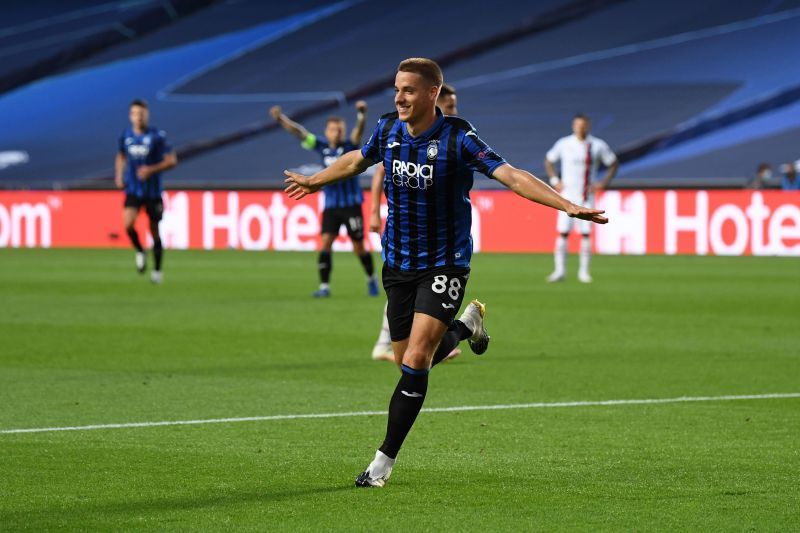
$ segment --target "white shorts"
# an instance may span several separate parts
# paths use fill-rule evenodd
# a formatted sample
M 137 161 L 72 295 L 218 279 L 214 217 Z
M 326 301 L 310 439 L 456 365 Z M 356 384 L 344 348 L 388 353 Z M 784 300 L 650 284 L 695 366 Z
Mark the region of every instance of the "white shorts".
M 586 235 L 591 233 L 593 222 L 586 220 L 578 219 L 568 216 L 564 211 L 559 211 L 557 221 L 557 232 L 560 234 L 567 234 L 571 232 L 575 224 L 577 224 L 577 228 L 580 233 Z M 567 195 L 563 195 L 572 202 L 587 207 L 594 208 L 594 197 L 590 196 L 585 202 L 582 197 L 578 198 L 571 198 Z

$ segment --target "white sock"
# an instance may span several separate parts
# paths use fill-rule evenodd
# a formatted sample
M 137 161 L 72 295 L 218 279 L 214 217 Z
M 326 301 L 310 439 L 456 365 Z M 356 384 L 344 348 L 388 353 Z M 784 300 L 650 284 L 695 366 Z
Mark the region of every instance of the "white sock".
M 322 290 L 328 290 L 329 288 L 329 284 L 327 283 L 320 283 L 319 288 Z
M 579 264 L 580 272 L 587 274 L 589 273 L 589 269 L 591 258 L 591 239 L 589 235 L 584 235 L 582 238 L 581 243 L 579 259 Z
M 370 472 L 373 476 L 377 474 L 381 475 L 385 474 L 387 470 L 391 470 L 396 460 L 389 457 L 379 450 L 377 450 L 374 458 L 369 467 Z
M 563 275 L 565 272 L 565 267 L 567 251 L 567 238 L 559 235 L 556 240 L 555 250 L 554 254 L 555 270 L 554 272 L 559 275 Z

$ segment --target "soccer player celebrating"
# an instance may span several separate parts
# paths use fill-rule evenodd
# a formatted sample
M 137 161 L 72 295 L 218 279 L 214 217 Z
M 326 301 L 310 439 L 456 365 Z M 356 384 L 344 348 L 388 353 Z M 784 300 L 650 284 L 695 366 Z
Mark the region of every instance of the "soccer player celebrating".
M 459 340 L 468 339 L 474 353 L 484 353 L 490 341 L 483 324 L 486 306 L 476 300 L 472 301 L 457 321 L 453 320 L 461 304 L 470 271 L 471 245 L 471 208 L 468 195 L 473 181 L 473 171 L 478 171 L 500 182 L 522 197 L 565 212 L 571 216 L 601 223 L 607 222 L 601 211 L 582 207 L 569 201 L 527 172 L 512 167 L 482 141 L 470 123 L 459 118 L 446 116 L 435 105 L 444 80 L 438 65 L 430 59 L 412 58 L 400 62 L 395 80 L 395 112 L 383 115 L 369 140 L 362 149 L 347 153 L 326 169 L 309 177 L 286 171 L 287 195 L 295 200 L 317 191 L 323 186 L 359 174 L 375 162 L 382 162 L 386 173 L 384 188 L 388 201 L 388 215 L 383 236 L 383 281 L 388 299 L 388 320 L 394 348 L 402 362 L 400 379 L 390 400 L 386 435 L 373 460 L 356 480 L 357 487 L 382 487 L 391 474 L 397 455 L 421 408 L 427 392 L 429 371 L 437 353 L 449 353 Z
M 322 216 L 321 249 L 318 259 L 320 282 L 318 290 L 313 293 L 314 297 L 321 298 L 330 297 L 330 277 L 332 269 L 332 246 L 342 225 L 346 226 L 348 234 L 353 244 L 353 250 L 360 260 L 367 275 L 367 287 L 369 296 L 377 296 L 379 292 L 371 254 L 364 248 L 364 224 L 362 210 L 363 194 L 356 174 L 347 180 L 336 183 L 332 183 L 324 188 L 325 202 Z M 356 104 L 357 120 L 348 140 L 345 139 L 346 125 L 341 117 L 328 117 L 323 137 L 310 133 L 301 125 L 289 119 L 278 106 L 271 107 L 270 114 L 281 126 L 300 140 L 303 148 L 316 151 L 321 155 L 324 167 L 328 167 L 346 153 L 359 148 L 366 118 L 367 103 L 359 100 Z
M 152 283 L 161 283 L 163 279 L 162 267 L 163 255 L 163 248 L 159 232 L 159 223 L 163 215 L 162 186 L 161 173 L 177 166 L 177 156 L 167 142 L 165 132 L 149 125 L 149 112 L 147 104 L 144 100 L 136 99 L 129 105 L 129 118 L 132 125 L 125 129 L 119 139 L 118 151 L 115 160 L 115 181 L 117 188 L 125 188 L 125 197 L 123 215 L 124 226 L 133 246 L 136 250 L 135 261 L 138 272 L 144 273 L 146 266 L 146 255 L 134 225 L 140 209 L 144 207 L 148 216 L 153 243 L 154 268 L 151 273 Z
M 545 167 L 552 186 L 567 199 L 581 205 L 594 207 L 595 193 L 604 190 L 615 176 L 619 166 L 616 156 L 605 141 L 589 134 L 591 123 L 587 116 L 579 114 L 573 118 L 572 125 L 573 135 L 560 138 L 546 154 Z M 557 225 L 558 236 L 556 242 L 554 255 L 555 269 L 547 278 L 548 283 L 563 281 L 566 274 L 566 261 L 568 236 L 573 227 L 573 219 L 563 212 L 558 214 Z M 589 271 L 591 255 L 591 221 L 582 220 L 577 223 L 582 237 L 579 258 L 578 278 L 581 283 L 592 283 L 592 278 Z M 601 161 L 608 169 L 604 178 L 600 181 L 596 181 L 598 166 Z M 556 173 L 554 166 L 560 160 L 561 176 Z
M 379 165 L 376 169 L 372 179 L 371 188 L 371 195 L 370 232 L 381 233 L 380 199 L 382 195 L 385 173 L 383 165 Z M 399 366 L 402 362 L 396 360 L 394 351 L 392 346 L 387 315 L 387 309 L 385 306 L 382 321 L 382 327 L 372 351 L 372 360 L 395 361 Z M 436 104 L 442 111 L 443 115 L 458 116 L 456 89 L 451 85 L 444 83 L 441 88 Z M 451 352 L 444 357 L 445 360 L 451 360 L 461 354 L 461 350 L 456 345 Z

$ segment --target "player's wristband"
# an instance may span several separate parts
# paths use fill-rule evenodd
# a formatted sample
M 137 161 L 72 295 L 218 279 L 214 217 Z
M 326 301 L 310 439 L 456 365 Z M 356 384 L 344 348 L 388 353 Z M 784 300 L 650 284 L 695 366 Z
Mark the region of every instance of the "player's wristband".
M 561 181 L 559 176 L 553 176 L 549 178 L 549 184 L 553 187 L 557 186 L 560 182 Z
M 309 133 L 302 142 L 301 145 L 304 149 L 311 150 L 316 146 L 316 136 L 313 134 Z

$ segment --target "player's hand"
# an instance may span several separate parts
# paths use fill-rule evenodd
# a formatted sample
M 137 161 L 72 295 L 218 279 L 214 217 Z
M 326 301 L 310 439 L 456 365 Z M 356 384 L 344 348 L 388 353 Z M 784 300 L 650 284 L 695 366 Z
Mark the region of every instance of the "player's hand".
M 601 182 L 599 182 L 592 185 L 592 191 L 595 193 L 600 193 L 604 191 L 605 189 L 605 185 Z
M 269 112 L 273 119 L 278 120 L 279 120 L 282 114 L 282 110 L 280 106 L 276 105 L 271 108 Z
M 145 165 L 141 165 L 137 170 L 137 176 L 140 181 L 146 181 L 154 172 L 151 166 Z
M 284 192 L 292 199 L 298 200 L 309 194 L 317 192 L 320 187 L 311 184 L 311 177 L 285 170 L 284 174 L 288 177 L 284 180 L 287 185 Z
M 363 100 L 358 100 L 355 105 L 357 112 L 362 113 L 366 113 L 367 109 L 367 103 Z
M 563 191 L 564 187 L 563 182 L 560 181 L 554 185 L 553 188 L 554 188 L 556 192 L 560 193 Z
M 124 184 L 122 176 L 115 176 L 115 184 L 118 189 L 122 189 L 124 186 Z
M 375 233 L 381 233 L 381 218 L 379 213 L 372 212 L 370 215 L 369 226 L 369 231 Z
M 591 221 L 595 223 L 602 224 L 608 223 L 608 219 L 601 215 L 606 211 L 583 207 L 572 203 L 566 212 L 570 217 Z

